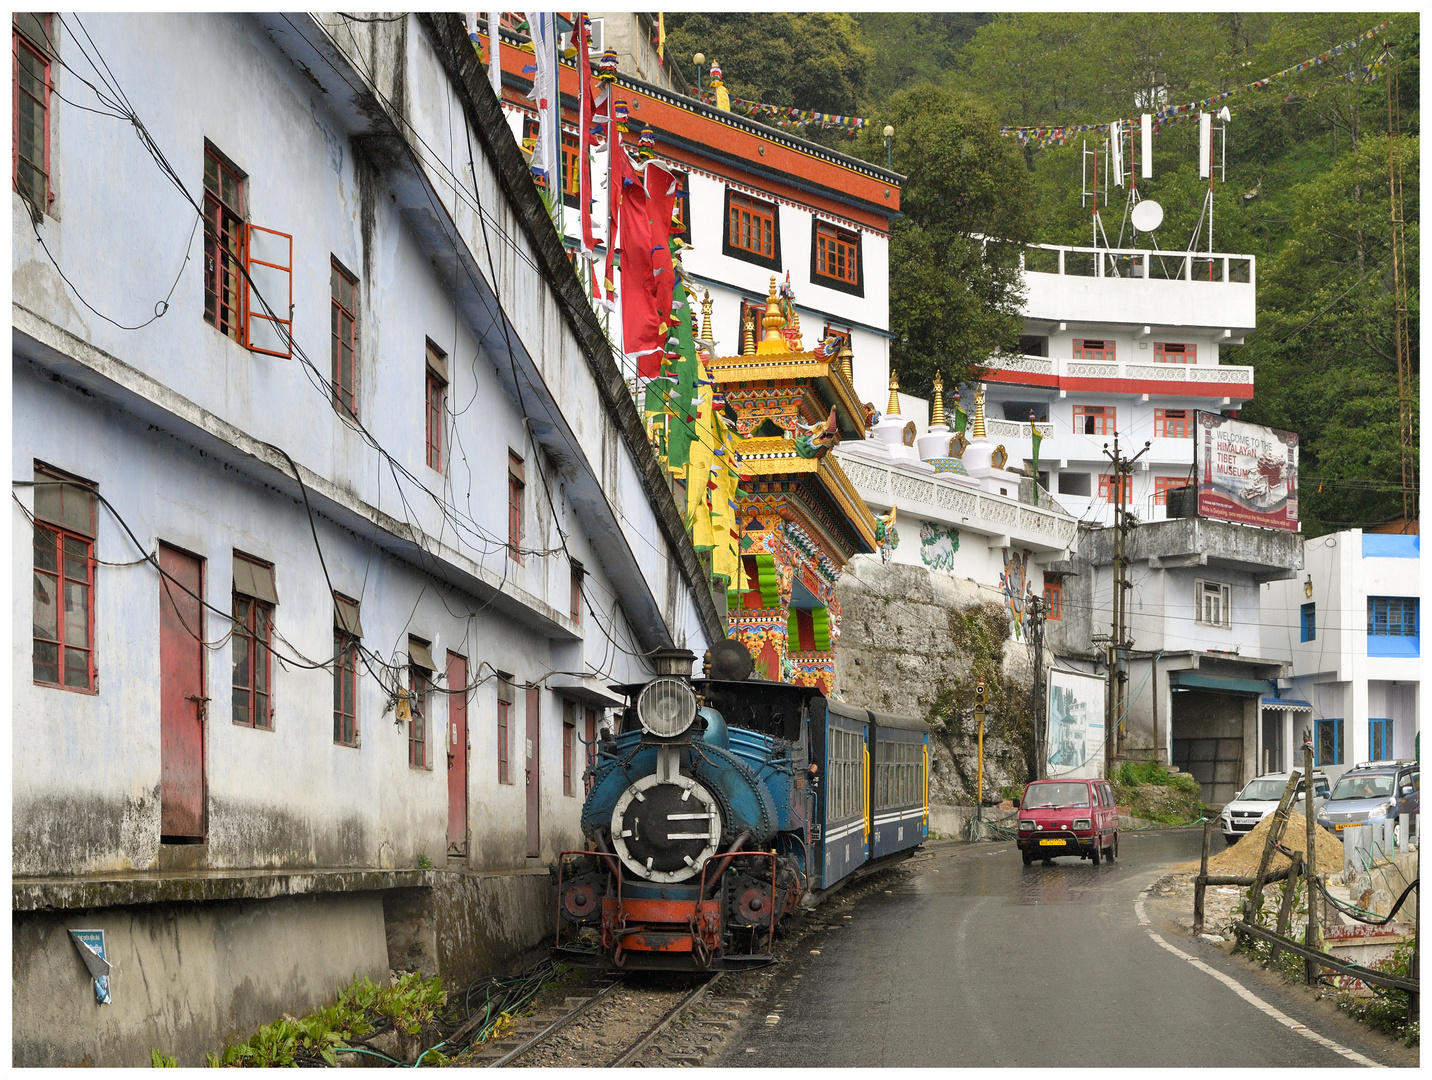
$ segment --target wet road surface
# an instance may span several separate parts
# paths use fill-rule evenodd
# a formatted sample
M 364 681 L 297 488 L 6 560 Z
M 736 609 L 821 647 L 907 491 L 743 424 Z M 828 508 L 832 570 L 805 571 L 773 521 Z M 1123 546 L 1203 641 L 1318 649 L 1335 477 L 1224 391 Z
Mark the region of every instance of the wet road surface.
M 1233 977 L 1269 1006 L 1378 1064 L 1415 1064 L 1416 1052 L 1397 1049 L 1344 1016 L 1207 945 L 1155 925 L 1141 927 L 1134 907 L 1137 896 L 1173 864 L 1196 858 L 1202 834 L 1188 830 L 1121 835 L 1120 858 L 1112 865 L 1067 858 L 1025 868 L 1014 845 L 934 845 L 919 869 L 859 902 L 843 906 L 838 896 L 817 914 L 833 926 L 810 945 L 820 950 L 772 973 L 774 992 L 764 1008 L 780 1020 L 761 1025 L 761 1017 L 711 1065 L 797 1067 L 1086 1066 L 1124 1067 L 1353 1066 L 1360 1064 L 1268 1015 L 1187 957 Z M 1150 938 L 1151 931 L 1185 955 L 1177 955 Z

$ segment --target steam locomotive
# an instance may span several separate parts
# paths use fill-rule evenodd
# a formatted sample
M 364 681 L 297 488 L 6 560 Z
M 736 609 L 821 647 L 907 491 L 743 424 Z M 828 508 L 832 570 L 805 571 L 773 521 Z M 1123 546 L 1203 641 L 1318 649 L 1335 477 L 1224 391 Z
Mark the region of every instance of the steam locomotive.
M 647 683 L 613 687 L 629 701 L 617 725 L 595 746 L 581 825 L 588 847 L 562 853 L 555 870 L 558 955 L 590 955 L 593 945 L 623 969 L 706 970 L 754 966 L 769 962 L 777 927 L 800 903 L 816 900 L 865 865 L 906 853 L 928 837 L 929 726 L 920 720 L 881 714 L 826 698 L 818 689 L 750 679 L 750 657 L 738 642 L 718 642 L 708 678 L 689 678 L 691 654 Z

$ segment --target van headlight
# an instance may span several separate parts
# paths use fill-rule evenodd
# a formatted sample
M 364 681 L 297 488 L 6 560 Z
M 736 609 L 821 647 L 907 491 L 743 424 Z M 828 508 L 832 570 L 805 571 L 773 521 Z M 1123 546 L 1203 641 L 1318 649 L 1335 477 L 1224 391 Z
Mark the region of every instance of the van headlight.
M 1018 825 L 1019 831 L 1024 832 L 1034 831 L 1035 827 L 1035 822 L 1032 820 L 1020 820 Z
M 1075 819 L 1073 822 L 1073 828 L 1076 830 L 1087 830 L 1091 828 L 1091 819 Z
M 640 692 L 636 705 L 639 722 L 646 733 L 661 737 L 672 737 L 682 734 L 690 728 L 697 716 L 697 701 L 694 692 L 686 681 L 674 677 L 662 677 L 652 681 Z

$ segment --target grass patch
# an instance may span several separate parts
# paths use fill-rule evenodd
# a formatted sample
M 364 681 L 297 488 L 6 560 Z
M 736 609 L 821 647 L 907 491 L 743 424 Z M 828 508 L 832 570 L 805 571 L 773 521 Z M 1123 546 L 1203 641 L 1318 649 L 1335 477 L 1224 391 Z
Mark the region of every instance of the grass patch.
M 1110 777 L 1118 804 L 1128 807 L 1133 816 L 1164 825 L 1178 826 L 1197 822 L 1203 815 L 1199 783 L 1186 773 L 1172 773 L 1157 761 L 1123 762 Z

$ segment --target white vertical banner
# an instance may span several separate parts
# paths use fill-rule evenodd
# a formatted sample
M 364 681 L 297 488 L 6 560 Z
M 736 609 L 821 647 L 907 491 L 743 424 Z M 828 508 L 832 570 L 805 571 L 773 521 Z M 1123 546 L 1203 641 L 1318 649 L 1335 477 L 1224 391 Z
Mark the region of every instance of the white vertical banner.
M 500 28 L 501 13 L 495 12 L 486 13 L 489 41 L 489 56 L 490 60 L 488 74 L 494 93 L 500 101 L 502 92 L 501 85 Z
M 545 179 L 554 207 L 560 206 L 559 101 L 556 82 L 555 42 L 553 15 L 549 12 L 526 12 L 534 55 L 534 82 L 528 97 L 537 105 L 539 128 L 531 164 L 531 171 Z
M 1112 172 L 1115 186 L 1124 187 L 1124 162 L 1122 138 L 1123 134 L 1121 121 L 1113 121 L 1109 127 L 1109 136 L 1112 155 Z
M 1205 112 L 1201 112 L 1199 118 L 1199 174 L 1201 178 L 1211 178 L 1211 130 L 1212 114 Z
M 1145 179 L 1151 179 L 1153 175 L 1152 151 L 1153 147 L 1152 132 L 1152 119 L 1150 114 L 1142 114 L 1140 123 L 1141 127 L 1141 176 Z

